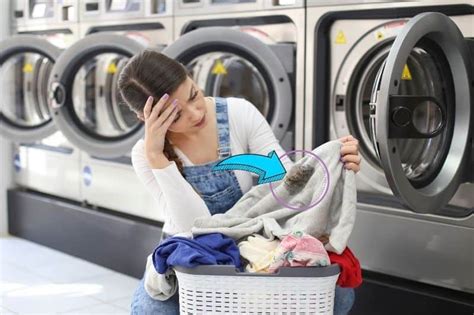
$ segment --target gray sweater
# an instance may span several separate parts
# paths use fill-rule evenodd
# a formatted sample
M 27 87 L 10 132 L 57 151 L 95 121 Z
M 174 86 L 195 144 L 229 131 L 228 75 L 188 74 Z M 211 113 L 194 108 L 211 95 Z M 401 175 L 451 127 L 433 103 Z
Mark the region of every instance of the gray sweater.
M 223 214 L 216 214 L 211 217 L 200 217 L 195 220 L 192 230 L 193 235 L 219 232 L 238 240 L 246 236 L 257 233 L 271 239 L 275 237 L 281 238 L 285 235 L 296 230 L 302 231 L 316 237 L 326 234 L 330 235 L 325 249 L 340 254 L 345 248 L 354 225 L 356 210 L 356 190 L 355 175 L 353 171 L 345 169 L 340 159 L 340 151 L 342 144 L 338 139 L 321 145 L 312 151 L 325 163 L 329 174 L 329 181 L 320 162 L 309 154 L 295 163 L 282 180 L 272 183 L 275 194 L 287 204 L 291 206 L 300 208 L 314 204 L 327 189 L 326 195 L 322 198 L 318 204 L 306 210 L 296 210 L 288 208 L 278 202 L 273 195 L 268 183 L 255 186 L 244 195 L 233 207 Z

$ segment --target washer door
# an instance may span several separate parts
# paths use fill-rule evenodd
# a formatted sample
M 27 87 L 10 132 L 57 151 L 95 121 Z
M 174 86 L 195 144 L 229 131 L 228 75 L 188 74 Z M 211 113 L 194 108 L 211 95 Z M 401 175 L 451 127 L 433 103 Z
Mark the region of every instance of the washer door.
M 293 98 L 291 84 L 286 69 L 270 46 L 250 35 L 243 32 L 225 27 L 207 27 L 195 30 L 185 34 L 172 44 L 163 50 L 163 53 L 180 62 L 187 67 L 194 80 L 207 95 L 225 97 L 239 97 L 244 98 L 254 104 L 260 112 L 264 115 L 271 126 L 277 139 L 281 140 L 288 128 L 292 114 Z M 292 58 L 293 54 L 288 55 Z
M 439 13 L 423 13 L 412 18 L 396 38 L 385 61 L 377 74 L 370 104 L 370 116 L 372 140 L 390 186 L 406 205 L 417 212 L 434 213 L 447 204 L 457 190 L 467 166 L 472 99 L 470 64 L 467 46 L 462 34 L 454 22 L 448 17 Z
M 13 141 L 27 143 L 43 139 L 53 134 L 57 129 L 51 118 L 47 96 L 47 85 L 52 68 L 61 53 L 61 49 L 43 39 L 30 35 L 17 35 L 0 42 L 0 94 L 2 98 L 2 104 L 0 108 L 0 134 Z
M 50 94 L 53 118 L 59 128 L 71 143 L 93 156 L 104 158 L 112 158 L 122 156 L 129 153 L 134 144 L 144 133 L 143 126 L 121 98 L 117 85 L 117 81 L 120 70 L 126 63 L 129 58 L 147 47 L 134 40 L 124 36 L 112 34 L 97 33 L 88 36 L 78 41 L 64 52 L 54 65 L 48 86 Z

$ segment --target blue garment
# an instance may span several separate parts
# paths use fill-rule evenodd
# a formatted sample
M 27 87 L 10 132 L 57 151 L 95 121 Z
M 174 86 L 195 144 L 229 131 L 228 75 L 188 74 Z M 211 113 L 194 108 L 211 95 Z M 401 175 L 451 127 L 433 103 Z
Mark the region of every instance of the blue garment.
M 203 164 L 183 167 L 184 178 L 198 191 L 206 204 L 211 214 L 224 213 L 232 207 L 243 195 L 234 170 L 213 171 L 212 168 L 221 161 L 231 155 L 230 144 L 230 134 L 229 129 L 227 99 L 215 96 L 216 108 L 216 115 L 219 145 L 219 159 L 215 161 Z
M 213 233 L 196 236 L 193 240 L 183 237 L 171 237 L 162 242 L 154 251 L 152 256 L 153 264 L 158 273 L 163 274 L 172 266 L 180 266 L 190 268 L 200 265 L 215 265 L 232 264 L 239 268 L 241 267 L 239 250 L 234 240 L 220 233 Z

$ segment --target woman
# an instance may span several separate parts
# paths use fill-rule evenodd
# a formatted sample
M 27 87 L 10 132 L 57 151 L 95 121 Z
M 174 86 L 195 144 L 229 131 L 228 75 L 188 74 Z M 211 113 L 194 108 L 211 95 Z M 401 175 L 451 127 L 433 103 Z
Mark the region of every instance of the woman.
M 181 64 L 153 50 L 146 50 L 131 58 L 122 71 L 118 83 L 122 98 L 145 124 L 145 137 L 137 142 L 132 151 L 132 162 L 137 175 L 154 197 L 164 220 L 163 233 L 165 237 L 190 230 L 195 218 L 225 212 L 229 209 L 252 187 L 255 174 L 242 171 L 225 171 L 213 172 L 211 168 L 221 160 L 233 154 L 251 153 L 266 155 L 274 149 L 279 156 L 285 153 L 275 137 L 269 124 L 254 105 L 243 99 L 231 98 L 205 97 L 202 92 Z M 132 314 L 179 314 L 178 294 L 165 301 L 154 300 L 145 291 L 142 279 L 133 299 Z M 341 159 L 346 168 L 358 172 L 360 163 L 357 140 L 350 136 L 342 139 Z M 336 291 L 335 314 L 346 314 L 353 304 L 354 298 L 354 289 L 344 289 L 338 287 Z M 281 160 L 287 170 L 292 162 L 289 158 Z

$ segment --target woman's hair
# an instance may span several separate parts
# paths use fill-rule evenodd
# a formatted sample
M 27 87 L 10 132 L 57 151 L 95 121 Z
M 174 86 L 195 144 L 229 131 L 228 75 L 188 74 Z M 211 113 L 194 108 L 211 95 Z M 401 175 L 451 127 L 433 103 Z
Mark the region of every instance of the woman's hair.
M 155 104 L 166 92 L 170 95 L 186 80 L 188 73 L 185 67 L 178 62 L 152 49 L 146 49 L 130 59 L 121 71 L 119 76 L 118 85 L 122 98 L 133 111 L 138 112 L 143 112 L 145 104 L 149 96 L 153 96 Z M 175 161 L 180 172 L 183 174 L 183 163 L 177 155 L 168 139 L 165 136 L 163 154 L 170 160 Z

